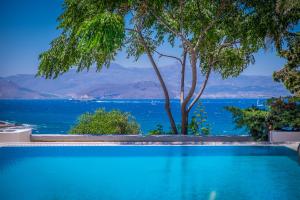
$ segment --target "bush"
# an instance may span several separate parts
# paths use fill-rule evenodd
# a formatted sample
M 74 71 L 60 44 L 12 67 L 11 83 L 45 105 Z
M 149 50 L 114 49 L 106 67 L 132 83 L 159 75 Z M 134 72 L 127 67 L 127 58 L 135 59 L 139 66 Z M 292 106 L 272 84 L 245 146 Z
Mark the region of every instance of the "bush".
M 151 135 L 162 135 L 166 134 L 163 129 L 163 126 L 161 124 L 157 124 L 155 129 L 149 131 L 148 134 Z
M 71 134 L 140 134 L 140 126 L 132 116 L 130 113 L 122 112 L 118 110 L 114 110 L 107 112 L 103 109 L 99 109 L 92 113 L 86 113 L 80 116 L 78 124 L 73 127 L 69 132 Z
M 268 132 L 270 129 L 275 130 L 292 130 L 290 131 L 300 130 L 300 99 L 296 97 L 287 97 L 283 98 L 272 98 L 267 100 L 268 110 L 262 110 L 255 107 L 248 108 L 244 109 L 233 107 L 226 107 L 233 115 L 233 119 L 238 129 L 239 128 L 246 127 L 254 138 L 258 140 L 268 140 Z
M 300 130 L 300 98 L 294 97 L 287 97 L 283 98 L 273 98 L 268 100 L 267 103 L 269 107 L 270 113 L 268 120 L 268 122 L 274 130 Z
M 210 128 L 209 124 L 207 120 L 207 114 L 205 111 L 203 104 L 199 101 L 189 124 L 188 129 L 189 134 L 196 135 L 209 135 L 210 133 Z
M 149 131 L 148 134 L 149 135 L 171 135 L 173 134 L 172 130 L 166 131 L 164 130 L 162 125 L 161 124 L 157 124 L 155 129 Z
M 245 127 L 249 132 L 254 139 L 257 140 L 266 140 L 268 139 L 268 135 L 269 127 L 267 122 L 268 116 L 268 111 L 257 109 L 259 108 L 253 107 L 245 109 L 242 109 L 234 107 L 225 107 L 226 109 L 232 113 L 234 122 L 235 122 L 237 128 L 241 128 Z

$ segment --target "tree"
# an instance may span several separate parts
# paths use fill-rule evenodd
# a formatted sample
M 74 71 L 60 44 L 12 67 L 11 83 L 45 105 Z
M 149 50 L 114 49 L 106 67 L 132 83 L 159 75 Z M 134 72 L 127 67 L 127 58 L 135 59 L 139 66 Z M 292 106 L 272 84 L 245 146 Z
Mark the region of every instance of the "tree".
M 266 35 L 266 38 L 270 44 L 270 42 L 275 44 L 275 47 L 279 56 L 286 59 L 287 63 L 283 67 L 282 69 L 274 73 L 273 77 L 275 81 L 282 82 L 290 92 L 296 96 L 300 97 L 300 34 L 299 30 L 300 10 L 300 0 L 277 0 L 275 1 L 271 1 L 267 7 L 264 1 L 252 1 L 248 2 L 251 6 L 255 7 L 256 10 L 258 26 L 261 27 L 261 31 L 263 35 Z
M 274 72 L 273 76 L 274 80 L 278 82 L 282 82 L 289 91 L 293 94 L 298 97 L 300 97 L 300 32 L 296 33 L 295 34 L 295 35 L 290 37 L 288 41 L 288 49 L 286 50 L 279 50 L 279 55 L 287 60 L 287 62 L 283 67 L 282 69 L 276 72 Z
M 161 85 L 165 99 L 165 107 L 173 133 L 178 133 L 171 110 L 169 93 L 165 81 L 153 56 L 165 57 L 177 60 L 181 66 L 181 84 L 180 91 L 181 113 L 181 134 L 187 134 L 189 112 L 204 92 L 210 75 L 212 71 L 219 72 L 224 79 L 233 76 L 238 76 L 250 63 L 254 62 L 253 53 L 265 45 L 265 39 L 271 28 L 263 29 L 267 26 L 263 24 L 273 16 L 267 16 L 257 23 L 257 16 L 262 13 L 264 7 L 274 7 L 277 2 L 269 0 L 265 6 L 259 1 L 245 1 L 223 0 L 214 1 L 204 0 L 177 1 L 173 0 L 150 0 L 146 1 L 134 0 L 126 1 L 122 0 L 110 1 L 78 0 L 65 0 L 63 13 L 59 18 L 59 29 L 63 30 L 60 36 L 53 41 L 49 50 L 41 54 L 38 75 L 48 78 L 55 78 L 59 75 L 66 72 L 72 67 L 76 67 L 78 71 L 89 69 L 94 63 L 99 71 L 104 65 L 108 67 L 110 62 L 120 49 L 126 49 L 128 55 L 138 59 L 143 54 L 147 55 Z M 179 47 L 178 55 L 169 55 L 158 50 L 165 44 Z M 191 85 L 186 92 L 185 75 L 186 67 L 191 67 L 192 75 Z M 197 87 L 198 79 L 200 73 L 206 77 L 201 85 Z M 290 24 L 282 24 L 282 30 L 286 29 Z

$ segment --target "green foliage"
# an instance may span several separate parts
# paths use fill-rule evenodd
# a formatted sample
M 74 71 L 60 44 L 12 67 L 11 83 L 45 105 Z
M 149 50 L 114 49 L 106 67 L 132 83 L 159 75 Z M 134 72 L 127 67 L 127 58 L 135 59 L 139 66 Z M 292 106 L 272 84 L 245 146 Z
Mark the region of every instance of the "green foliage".
M 157 124 L 156 127 L 148 132 L 148 135 L 171 135 L 173 134 L 172 130 L 168 129 L 170 130 L 165 131 L 162 125 L 161 124 Z M 180 124 L 179 127 L 176 127 L 180 129 Z
M 64 5 L 64 11 L 59 19 L 60 25 L 57 27 L 63 31 L 59 37 L 52 41 L 50 49 L 42 53 L 39 57 L 40 63 L 37 75 L 46 77 L 47 78 L 55 78 L 59 75 L 68 71 L 72 67 L 77 67 L 77 71 L 88 70 L 95 63 L 99 71 L 103 65 L 108 66 L 110 62 L 114 57 L 116 53 L 121 47 L 125 36 L 124 23 L 124 19 L 120 13 L 112 12 L 108 11 L 109 8 L 113 8 L 114 5 L 109 3 L 86 0 L 81 1 L 77 0 L 65 0 Z
M 155 129 L 149 131 L 148 134 L 151 135 L 164 135 L 165 133 L 163 129 L 163 126 L 161 124 L 157 124 Z
M 287 62 L 282 69 L 274 73 L 273 76 L 275 81 L 282 82 L 291 93 L 299 97 L 300 95 L 300 33 L 298 28 L 295 28 L 295 26 L 299 25 L 300 15 L 300 0 L 286 0 L 266 1 L 254 0 L 252 1 L 243 1 L 248 7 L 252 7 L 256 10 L 252 18 L 256 21 L 255 24 L 256 28 L 253 30 L 257 30 L 260 35 L 265 35 L 266 37 L 267 45 L 274 43 L 277 51 L 280 57 L 284 58 Z
M 150 130 L 148 133 L 148 135 L 169 135 L 173 134 L 172 131 L 172 130 L 165 131 L 162 125 L 161 124 L 157 124 L 155 128 L 155 129 Z
M 190 133 L 194 134 L 195 135 L 199 135 L 199 127 L 195 116 L 192 116 L 191 121 L 190 121 L 188 129 Z
M 260 140 L 267 140 L 268 134 L 269 129 L 278 130 L 300 130 L 300 99 L 296 97 L 286 97 L 284 98 L 272 98 L 267 101 L 268 109 L 266 110 L 262 110 L 255 107 L 248 108 L 244 109 L 233 107 L 226 107 L 226 109 L 232 113 L 234 121 L 238 129 L 245 127 L 255 139 Z
M 239 75 L 250 63 L 254 62 L 253 55 L 258 49 L 264 46 L 265 38 L 271 35 L 277 35 L 292 27 L 298 21 L 299 9 L 295 9 L 298 4 L 289 4 L 288 8 L 278 5 L 277 1 L 262 2 L 258 1 L 184 1 L 184 5 L 177 1 L 160 0 L 142 1 L 136 0 L 130 1 L 118 0 L 114 1 L 72 0 L 65 0 L 63 12 L 59 18 L 59 28 L 62 34 L 51 43 L 50 49 L 40 55 L 40 61 L 38 75 L 48 78 L 54 78 L 74 67 L 79 71 L 90 68 L 95 63 L 99 71 L 102 65 L 109 66 L 110 61 L 114 59 L 117 51 L 124 47 L 129 55 L 138 59 L 145 51 L 137 32 L 126 29 L 139 29 L 143 35 L 149 47 L 152 51 L 167 43 L 171 46 L 177 46 L 176 41 L 181 40 L 183 35 L 196 49 L 202 72 L 206 71 L 213 62 L 213 69 L 225 78 Z M 271 15 L 277 10 L 282 16 L 280 20 L 276 20 L 277 15 Z
M 117 110 L 114 110 L 107 112 L 103 109 L 99 109 L 92 113 L 86 113 L 80 116 L 78 124 L 73 127 L 69 132 L 71 134 L 96 134 L 94 135 L 101 134 L 140 134 L 140 126 L 135 120 L 129 113 L 125 113 Z
M 273 76 L 274 80 L 278 82 L 282 82 L 289 91 L 293 94 L 298 97 L 300 97 L 300 31 L 292 36 L 289 37 L 288 42 L 288 49 L 286 50 L 281 50 L 279 51 L 279 55 L 287 60 L 287 62 L 282 69 L 276 72 L 274 72 Z
M 245 127 L 256 140 L 267 140 L 268 136 L 268 125 L 267 121 L 269 113 L 267 111 L 258 109 L 259 108 L 254 107 L 243 109 L 238 108 L 234 107 L 225 107 L 226 109 L 232 113 L 234 122 L 235 122 L 237 128 L 243 128 Z
M 191 121 L 189 124 L 189 130 L 190 134 L 197 135 L 209 135 L 210 133 L 210 129 L 209 124 L 207 121 L 207 113 L 205 112 L 203 104 L 199 101 L 196 108 L 195 107 L 194 116 L 192 116 Z
M 272 127 L 272 129 L 277 130 L 285 129 L 290 130 L 300 130 L 300 98 L 298 97 L 287 97 L 283 98 L 273 98 L 268 100 L 269 110 L 269 115 L 268 122 Z

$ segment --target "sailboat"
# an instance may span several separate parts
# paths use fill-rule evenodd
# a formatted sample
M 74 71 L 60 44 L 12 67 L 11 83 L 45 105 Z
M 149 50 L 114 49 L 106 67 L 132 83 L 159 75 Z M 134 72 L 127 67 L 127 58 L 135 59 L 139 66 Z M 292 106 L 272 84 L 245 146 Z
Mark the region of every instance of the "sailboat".
M 259 102 L 259 99 L 257 99 L 257 105 L 255 106 L 259 107 L 263 107 L 264 105 L 264 104 Z
M 153 99 L 151 102 L 151 105 L 156 105 L 156 103 Z

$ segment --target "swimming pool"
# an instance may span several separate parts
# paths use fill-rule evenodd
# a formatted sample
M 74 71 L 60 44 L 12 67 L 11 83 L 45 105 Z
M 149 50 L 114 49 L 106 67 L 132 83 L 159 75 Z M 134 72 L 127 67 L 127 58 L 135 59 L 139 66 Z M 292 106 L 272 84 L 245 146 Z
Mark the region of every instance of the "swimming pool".
M 147 199 L 156 200 L 163 200 L 226 199 L 300 199 L 300 166 L 296 152 L 284 147 L 256 146 L 117 146 L 68 146 L 63 147 L 0 147 L 0 200 L 57 200 L 61 199 L 66 200 L 108 199 L 141 200 Z

